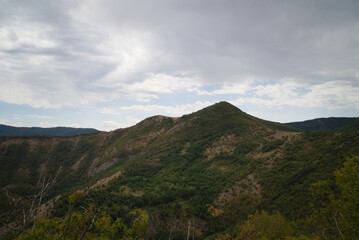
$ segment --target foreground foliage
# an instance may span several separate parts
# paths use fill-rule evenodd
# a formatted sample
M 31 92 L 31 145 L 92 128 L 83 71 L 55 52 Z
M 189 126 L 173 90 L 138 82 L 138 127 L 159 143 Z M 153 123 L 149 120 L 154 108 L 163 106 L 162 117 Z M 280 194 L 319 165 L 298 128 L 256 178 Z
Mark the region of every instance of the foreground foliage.
M 143 239 L 144 233 L 146 229 L 148 221 L 148 214 L 139 208 L 130 212 L 131 222 L 132 222 L 131 226 L 126 226 L 122 219 L 118 218 L 114 222 L 111 217 L 104 211 L 95 207 L 94 205 L 90 205 L 88 208 L 81 212 L 79 211 L 73 211 L 72 207 L 69 210 L 68 214 L 64 217 L 60 218 L 52 218 L 48 219 L 44 218 L 40 218 L 36 223 L 33 228 L 26 231 L 16 239 L 21 240 L 45 239 L 43 240 L 64 239 L 72 240 L 81 239 L 100 239 L 104 240 L 117 239 Z M 69 201 L 73 207 L 73 205 L 80 197 L 79 191 L 73 194 L 69 197 Z

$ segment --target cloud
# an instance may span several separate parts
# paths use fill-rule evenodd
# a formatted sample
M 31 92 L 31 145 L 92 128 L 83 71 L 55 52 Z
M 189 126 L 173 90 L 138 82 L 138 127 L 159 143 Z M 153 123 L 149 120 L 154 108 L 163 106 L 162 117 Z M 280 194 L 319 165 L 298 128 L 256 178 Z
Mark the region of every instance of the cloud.
M 150 73 L 147 78 L 143 81 L 130 84 L 124 87 L 128 91 L 135 96 L 136 100 L 141 101 L 148 101 L 152 98 L 158 98 L 158 94 L 168 94 L 178 92 L 194 92 L 197 88 L 201 86 L 201 85 L 197 80 L 192 77 L 188 77 L 184 74 L 175 75 L 162 74 L 164 73 L 156 74 Z
M 142 120 L 136 117 L 134 117 L 130 115 L 129 115 L 127 116 L 126 117 L 126 124 L 130 125 L 134 125 L 141 121 Z
M 44 122 L 40 122 L 39 125 L 39 127 L 46 128 L 50 128 L 58 126 L 57 125 L 53 123 Z
M 286 4 L 274 1 L 193 1 L 165 1 L 157 0 L 137 4 L 132 1 L 99 0 L 89 1 L 3 1 L 0 13 L 0 102 L 23 104 L 38 108 L 52 108 L 75 107 L 101 103 L 129 101 L 135 102 L 132 108 L 146 111 L 182 114 L 197 108 L 184 104 L 180 96 L 173 107 L 152 104 L 152 100 L 161 100 L 163 96 L 176 93 L 189 93 L 195 96 L 206 97 L 209 103 L 214 96 L 238 95 L 238 102 L 261 104 L 268 106 L 291 105 L 336 108 L 350 107 L 357 108 L 357 88 L 359 84 L 359 23 L 357 11 L 358 1 L 292 1 Z M 289 83 L 282 80 L 288 75 L 293 80 Z M 110 114 L 109 109 L 103 109 L 103 113 Z M 214 86 L 221 87 L 210 90 Z
M 121 122 L 110 120 L 108 120 L 102 121 L 101 125 L 101 129 L 106 130 L 104 131 L 109 131 L 114 129 L 123 128 L 129 127 L 134 125 L 139 122 L 140 122 L 140 119 L 137 118 L 130 115 L 128 115 L 124 120 L 126 121 Z
M 108 114 L 113 115 L 118 114 L 120 113 L 113 108 L 109 107 L 103 107 L 105 108 L 101 108 L 99 112 L 102 114 Z
M 101 129 L 106 130 L 104 131 L 111 130 L 121 128 L 127 127 L 124 124 L 120 123 L 110 120 L 105 120 L 107 121 L 102 121 L 101 128 Z
M 208 101 L 202 102 L 198 101 L 193 104 L 182 104 L 173 106 L 155 105 L 156 104 L 148 105 L 134 105 L 121 107 L 121 110 L 132 111 L 149 112 L 153 115 L 159 115 L 168 114 L 168 116 L 172 117 L 177 116 L 181 116 L 184 114 L 186 114 L 197 111 L 205 107 L 212 105 L 213 103 Z
M 306 94 L 304 98 L 305 100 L 303 105 L 315 107 L 319 106 L 331 109 L 350 108 L 359 109 L 359 96 L 358 94 L 359 90 L 359 86 L 353 86 L 352 82 L 346 81 L 333 81 L 329 82 L 315 85 L 310 87 L 311 91 L 307 94 Z
M 55 117 L 51 116 L 43 115 L 37 115 L 31 114 L 29 115 L 28 116 L 28 117 L 42 119 L 52 119 Z
M 0 119 L 0 124 L 11 126 L 18 127 L 22 127 L 23 124 L 20 122 L 16 122 L 10 121 L 6 119 Z
M 240 105 L 249 103 L 261 106 L 285 106 L 308 107 L 322 107 L 328 109 L 335 109 L 348 108 L 359 109 L 359 86 L 354 85 L 348 81 L 332 81 L 314 85 L 304 84 L 300 84 L 294 81 L 281 81 L 276 83 L 256 86 L 251 91 L 249 95 L 239 97 L 234 103 Z
M 247 92 L 252 90 L 253 86 L 254 83 L 257 82 L 264 81 L 254 76 L 245 76 L 247 77 L 242 77 L 238 79 L 241 80 L 237 83 L 225 83 L 220 86 L 222 87 L 218 87 L 214 90 L 210 90 L 212 91 L 198 89 L 196 92 L 200 95 L 205 95 L 214 96 L 218 95 L 239 94 L 244 94 Z
M 173 76 L 165 74 L 155 74 L 151 73 L 144 81 L 140 82 L 133 83 L 132 85 L 128 86 L 128 90 L 135 92 L 141 92 L 164 93 L 172 93 L 178 91 L 193 91 L 201 85 L 194 79 L 189 77 L 178 75 L 180 76 Z

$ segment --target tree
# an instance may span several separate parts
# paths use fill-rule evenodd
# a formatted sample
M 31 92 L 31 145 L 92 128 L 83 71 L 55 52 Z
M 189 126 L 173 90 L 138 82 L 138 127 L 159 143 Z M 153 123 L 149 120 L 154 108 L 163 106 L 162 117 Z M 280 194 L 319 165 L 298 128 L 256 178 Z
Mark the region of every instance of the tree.
M 283 216 L 278 213 L 278 212 L 270 216 L 267 211 L 261 211 L 263 212 L 258 212 L 254 215 L 250 215 L 248 220 L 243 224 L 239 228 L 239 234 L 237 238 L 239 240 L 251 240 L 280 239 L 284 239 L 294 235 L 294 228 L 285 220 Z
M 337 198 L 334 194 L 335 184 L 332 180 L 322 180 L 315 183 L 310 186 L 310 190 L 312 197 L 310 204 L 311 214 L 306 220 L 305 228 L 307 232 L 320 236 L 324 239 L 340 238 L 338 231 L 336 226 L 338 222 L 336 217 L 336 213 L 341 209 L 338 203 Z
M 5 194 L 0 194 L 6 196 L 6 199 L 3 199 L 4 202 L 8 201 L 7 206 L 7 210 L 0 215 L 0 227 L 3 227 L 4 231 L 0 233 L 2 235 L 11 230 L 16 230 L 20 229 L 23 231 L 27 230 L 30 227 L 34 227 L 36 222 L 39 217 L 40 208 L 42 204 L 44 199 L 51 188 L 56 182 L 58 176 L 61 171 L 61 166 L 57 172 L 53 175 L 46 176 L 41 172 L 33 193 L 26 198 L 15 195 L 10 193 L 6 191 Z M 16 221 L 21 218 L 23 219 L 20 221 Z M 21 222 L 21 226 L 19 226 Z
M 311 185 L 312 200 L 311 207 L 312 211 L 311 215 L 307 220 L 307 231 L 310 232 L 315 233 L 325 239 L 355 239 L 359 234 L 359 157 L 351 157 L 346 160 L 343 165 L 343 168 L 339 169 L 334 172 L 335 178 L 335 182 L 328 180 L 323 180 Z
M 339 189 L 341 194 L 339 202 L 342 206 L 342 210 L 338 213 L 338 217 L 343 218 L 343 227 L 345 232 L 343 234 L 350 236 L 359 236 L 359 157 L 355 156 L 347 159 L 344 163 L 344 167 L 342 169 L 335 171 L 336 183 Z
M 91 204 L 82 212 L 78 211 L 74 211 L 73 207 L 75 203 L 81 196 L 81 191 L 77 191 L 69 196 L 70 208 L 68 213 L 65 217 L 59 218 L 52 218 L 48 219 L 40 217 L 32 229 L 26 231 L 17 238 L 19 240 L 42 239 L 46 240 L 55 239 L 71 240 L 98 239 L 106 240 L 115 239 L 143 239 L 144 234 L 148 223 L 148 215 L 145 211 L 138 209 L 135 210 L 130 213 L 132 220 L 131 226 L 126 226 L 120 218 L 113 221 L 107 213 Z

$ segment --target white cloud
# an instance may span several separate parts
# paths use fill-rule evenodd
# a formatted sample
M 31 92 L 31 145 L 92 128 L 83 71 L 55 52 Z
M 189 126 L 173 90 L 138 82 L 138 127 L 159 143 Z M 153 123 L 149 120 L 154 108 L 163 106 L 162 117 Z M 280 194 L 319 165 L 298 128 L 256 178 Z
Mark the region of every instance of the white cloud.
M 0 89 L 0 101 L 16 104 L 24 104 L 26 103 L 35 107 L 44 106 L 49 106 L 49 104 L 45 101 L 41 103 L 39 102 L 33 98 L 34 94 L 25 84 L 16 82 L 11 80 L 6 82 L 5 83 L 5 79 L 1 78 L 0 79 L 1 86 Z
M 205 95 L 214 96 L 218 95 L 237 94 L 244 94 L 252 89 L 252 84 L 255 82 L 263 81 L 262 80 L 255 76 L 246 76 L 244 77 L 238 77 L 237 82 L 231 83 L 225 83 L 218 89 L 217 89 L 210 91 L 201 90 L 197 90 L 198 95 Z
M 69 127 L 76 128 L 84 128 L 84 126 L 80 124 L 76 123 L 70 123 L 63 126 Z
M 41 115 L 37 115 L 31 114 L 29 115 L 28 116 L 28 117 L 42 119 L 50 119 L 55 118 L 53 116 Z
M 58 126 L 57 125 L 53 123 L 44 122 L 40 122 L 39 125 L 39 127 L 46 128 L 50 128 Z
M 153 98 L 158 98 L 160 94 L 168 94 L 178 92 L 194 92 L 197 88 L 201 86 L 201 85 L 197 80 L 192 77 L 188 77 L 184 74 L 174 75 L 170 75 L 162 73 L 155 74 L 149 73 L 147 78 L 143 81 L 139 82 L 135 82 L 127 85 L 124 88 L 129 92 L 135 96 L 136 100 L 141 101 L 148 101 Z
M 106 121 L 102 121 L 101 125 L 101 129 L 105 130 L 106 131 L 114 130 L 115 129 L 129 127 L 125 124 L 116 122 L 117 121 L 108 120 L 104 120 Z
M 17 127 L 21 127 L 24 125 L 20 122 L 16 122 L 10 121 L 6 119 L 0 119 L 0 124 L 11 126 Z
M 102 121 L 101 125 L 101 129 L 107 131 L 109 131 L 120 128 L 124 128 L 132 126 L 136 124 L 141 121 L 141 120 L 137 118 L 130 115 L 127 115 L 124 120 L 120 122 L 112 120 L 108 120 Z
M 117 29 L 112 29 L 112 33 L 108 34 L 104 33 L 106 37 L 100 40 L 103 42 L 97 47 L 98 51 L 102 56 L 103 61 L 106 63 L 114 66 L 103 78 L 99 79 L 98 84 L 110 84 L 114 87 L 122 87 L 123 83 L 128 81 L 138 74 L 142 74 L 150 69 L 156 55 L 155 50 L 151 43 L 153 41 L 151 34 L 147 34 L 146 32 L 134 31 L 136 30 L 122 29 L 120 33 Z
M 198 91 L 197 89 L 202 86 L 200 82 L 195 79 L 191 74 L 184 73 L 169 75 L 171 74 L 159 73 L 156 74 L 152 73 L 148 73 L 146 78 L 141 81 L 136 81 L 129 83 L 125 83 L 118 81 L 113 88 L 111 95 L 108 97 L 115 100 L 118 96 L 118 92 L 121 92 L 121 97 L 140 102 L 150 102 L 151 100 L 160 98 L 161 94 L 181 93 L 186 92 L 193 92 Z M 111 110 L 110 108 L 103 108 L 102 113 L 110 114 Z
M 205 107 L 212 105 L 213 103 L 208 101 L 202 102 L 198 101 L 193 104 L 182 104 L 173 106 L 155 105 L 133 105 L 129 106 L 121 107 L 121 110 L 127 110 L 145 112 L 149 112 L 153 115 L 161 115 L 165 114 L 171 117 L 180 116 L 184 114 L 186 114 L 197 111 Z
M 348 81 L 332 81 L 314 85 L 304 84 L 300 84 L 294 81 L 281 81 L 276 83 L 260 85 L 252 88 L 250 96 L 240 96 L 234 103 L 240 105 L 247 103 L 255 104 L 261 106 L 261 105 L 268 106 L 286 106 L 309 107 L 322 107 L 328 109 L 350 108 L 359 109 L 359 86 L 354 85 Z
M 157 74 L 151 73 L 144 81 L 140 82 L 136 82 L 128 86 L 128 90 L 136 92 L 164 93 L 171 93 L 179 91 L 194 91 L 201 86 L 199 82 L 192 78 L 184 76 L 173 76 L 166 74 L 161 73 Z
M 101 108 L 99 112 L 103 114 L 108 114 L 113 115 L 118 114 L 120 113 L 113 108 L 109 107 L 103 107 L 105 108 Z
M 141 121 L 142 120 L 136 117 L 134 117 L 130 115 L 129 115 L 127 116 L 126 117 L 126 124 L 128 124 L 130 126 L 134 125 Z
M 310 87 L 311 92 L 305 95 L 303 103 L 303 106 L 310 106 L 315 107 L 319 106 L 331 109 L 350 108 L 359 109 L 359 86 L 353 86 L 352 82 L 346 81 L 333 81 L 325 83 L 322 84 L 318 84 Z
M 56 43 L 54 39 L 49 38 L 46 33 L 52 29 L 45 23 L 33 22 L 23 22 L 21 25 L 13 24 L 9 26 L 9 25 L 0 29 L 0 49 L 9 51 L 21 49 L 30 51 L 35 48 L 48 48 L 55 47 Z

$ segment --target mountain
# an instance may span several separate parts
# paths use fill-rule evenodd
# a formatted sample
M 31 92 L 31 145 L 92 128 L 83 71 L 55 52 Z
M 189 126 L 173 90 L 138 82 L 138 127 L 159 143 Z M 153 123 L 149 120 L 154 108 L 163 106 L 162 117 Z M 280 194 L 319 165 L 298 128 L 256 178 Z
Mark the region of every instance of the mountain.
M 299 122 L 294 122 L 286 123 L 286 125 L 299 129 L 304 130 L 317 130 L 330 131 L 337 130 L 341 128 L 354 122 L 359 120 L 359 118 L 353 118 L 335 117 L 331 117 L 329 118 L 321 118 Z
M 3 224 L 0 233 L 9 236 L 21 233 L 21 229 L 32 226 L 31 222 L 41 215 L 55 220 L 50 225 L 67 218 L 74 210 L 78 216 L 94 206 L 108 214 L 113 221 L 121 217 L 126 224 L 133 221 L 133 210 L 140 208 L 148 213 L 147 229 L 142 237 L 146 239 L 223 238 L 256 239 L 240 237 L 246 233 L 257 237 L 253 223 L 263 221 L 275 232 L 277 228 L 293 239 L 308 239 L 303 235 L 321 238 L 323 231 L 328 237 L 341 237 L 332 221 L 336 207 L 334 200 L 339 196 L 340 190 L 336 188 L 334 173 L 341 169 L 346 158 L 359 154 L 358 128 L 353 127 L 351 132 L 301 132 L 288 125 L 266 121 L 247 114 L 229 103 L 221 102 L 196 112 L 177 118 L 161 116 L 150 117 L 131 127 L 108 132 L 99 132 L 94 134 L 62 137 L 40 136 L 0 137 L 0 217 Z M 34 204 L 40 207 L 24 218 L 30 207 L 32 198 L 47 181 L 51 187 L 41 201 Z M 341 213 L 349 223 L 338 220 L 344 234 L 352 233 L 354 228 L 345 228 L 346 224 L 352 224 L 350 206 L 344 205 L 345 201 L 341 200 Z M 284 239 L 285 237 L 270 237 L 266 239 Z M 56 181 L 51 181 L 58 172 Z M 15 230 L 9 231 L 10 225 Z M 18 198 L 19 205 L 14 204 Z
M 49 128 L 31 127 L 14 127 L 0 124 L 0 136 L 23 136 L 38 135 L 59 136 L 71 136 L 83 134 L 90 134 L 99 132 L 98 130 L 91 128 L 82 128 L 60 127 Z
M 350 123 L 343 126 L 337 129 L 340 131 L 353 132 L 354 132 L 358 130 L 359 128 L 359 118 L 356 118 L 356 120 L 351 122 Z

